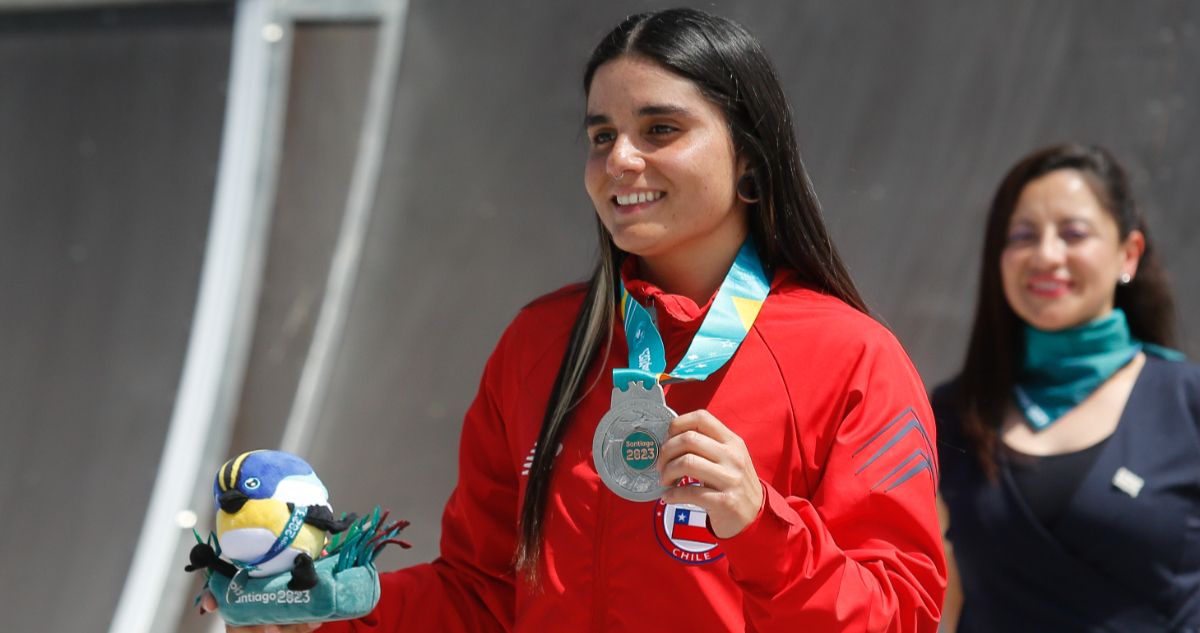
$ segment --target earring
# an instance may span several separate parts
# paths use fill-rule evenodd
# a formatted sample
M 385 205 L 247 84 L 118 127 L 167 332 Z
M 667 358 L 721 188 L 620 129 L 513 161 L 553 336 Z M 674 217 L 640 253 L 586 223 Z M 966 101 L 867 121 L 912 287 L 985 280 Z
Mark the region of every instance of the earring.
M 738 197 L 744 202 L 751 204 L 759 202 L 761 198 L 756 179 L 753 173 L 748 171 L 739 180 L 736 187 Z
M 1122 273 L 1118 282 L 1122 285 L 1128 285 L 1132 280 L 1132 276 L 1128 273 Z

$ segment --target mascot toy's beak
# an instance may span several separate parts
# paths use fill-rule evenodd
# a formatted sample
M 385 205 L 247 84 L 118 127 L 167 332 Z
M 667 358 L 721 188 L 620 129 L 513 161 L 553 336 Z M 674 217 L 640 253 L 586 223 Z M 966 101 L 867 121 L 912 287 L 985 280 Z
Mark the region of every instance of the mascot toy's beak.
M 230 490 L 221 494 L 218 499 L 218 504 L 223 511 L 229 514 L 234 514 L 240 511 L 249 498 L 246 494 L 238 490 Z

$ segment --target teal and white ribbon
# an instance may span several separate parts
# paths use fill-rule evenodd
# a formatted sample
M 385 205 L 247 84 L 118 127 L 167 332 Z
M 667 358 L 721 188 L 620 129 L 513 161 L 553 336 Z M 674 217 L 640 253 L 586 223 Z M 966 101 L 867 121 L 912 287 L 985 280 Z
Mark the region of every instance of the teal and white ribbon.
M 624 391 L 631 382 L 642 382 L 643 388 L 650 389 L 655 383 L 666 384 L 689 381 L 702 381 L 721 367 L 734 355 L 755 321 L 770 290 L 770 284 L 751 238 L 747 237 L 719 290 L 706 316 L 683 358 L 673 370 L 666 372 L 666 358 L 663 340 L 648 311 L 631 296 L 622 282 L 620 311 L 629 349 L 629 368 L 613 369 L 614 386 Z

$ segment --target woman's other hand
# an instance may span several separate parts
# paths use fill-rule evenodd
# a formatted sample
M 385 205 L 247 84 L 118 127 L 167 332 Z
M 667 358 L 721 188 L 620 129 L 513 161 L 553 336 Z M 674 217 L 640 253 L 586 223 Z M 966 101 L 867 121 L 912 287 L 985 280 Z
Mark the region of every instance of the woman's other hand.
M 703 508 L 707 513 L 713 533 L 719 538 L 729 538 L 738 534 L 758 516 L 763 502 L 763 490 L 744 441 L 709 412 L 700 410 L 676 417 L 670 424 L 667 441 L 662 446 L 658 468 L 662 472 L 661 485 L 669 486 L 685 476 L 699 481 L 701 485 L 675 486 L 664 493 L 661 499 L 670 504 L 691 504 Z
M 306 633 L 317 629 L 322 625 L 319 623 L 301 623 L 289 625 L 269 625 L 250 627 L 235 627 L 226 625 L 226 633 Z M 215 598 L 209 590 L 205 589 L 201 595 L 201 613 L 215 612 L 219 609 Z

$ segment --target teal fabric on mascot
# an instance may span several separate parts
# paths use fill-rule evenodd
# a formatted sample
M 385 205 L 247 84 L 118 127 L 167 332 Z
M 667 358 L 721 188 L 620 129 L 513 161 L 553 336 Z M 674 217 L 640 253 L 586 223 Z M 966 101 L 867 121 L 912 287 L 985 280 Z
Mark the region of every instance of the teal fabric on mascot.
M 217 601 L 221 617 L 231 626 L 283 625 L 308 622 L 321 622 L 357 618 L 370 614 L 381 596 L 377 570 L 373 564 L 349 568 L 335 573 L 337 556 L 316 561 L 315 566 L 319 581 L 311 590 L 295 591 L 286 588 L 291 576 L 286 573 L 264 578 L 250 578 L 239 594 L 230 590 L 231 579 L 219 574 L 213 574 L 209 580 L 209 587 Z

